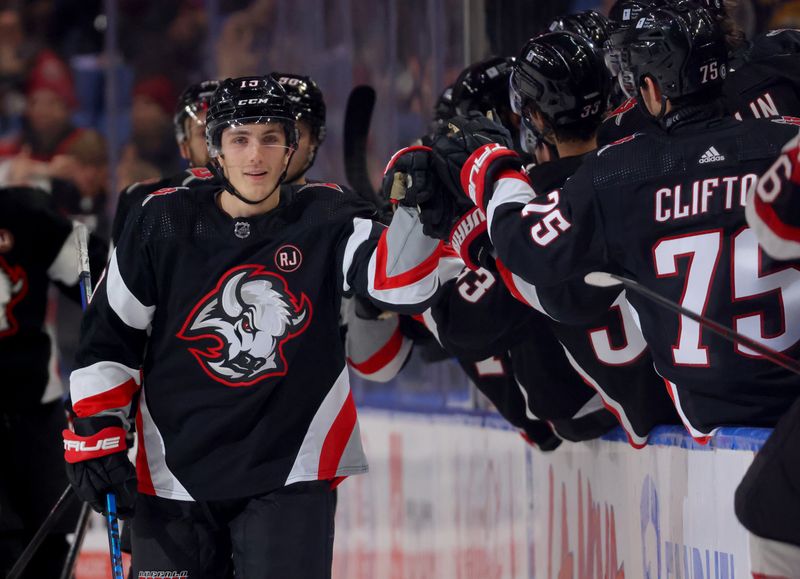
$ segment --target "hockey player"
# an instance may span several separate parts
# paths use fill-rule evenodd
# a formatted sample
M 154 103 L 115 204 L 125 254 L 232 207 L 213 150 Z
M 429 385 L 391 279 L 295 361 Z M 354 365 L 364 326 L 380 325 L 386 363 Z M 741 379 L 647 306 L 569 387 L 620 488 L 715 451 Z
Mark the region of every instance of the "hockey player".
M 756 234 L 760 245 L 767 254 L 778 260 L 791 260 L 800 259 L 800 223 L 798 219 L 800 215 L 800 133 L 784 146 L 782 153 L 770 168 L 755 183 L 749 193 L 746 211 L 747 222 Z
M 286 180 L 286 184 L 306 184 L 305 174 L 312 167 L 318 150 L 326 136 L 326 108 L 322 92 L 315 81 L 307 76 L 285 73 L 274 72 L 271 76 L 283 86 L 296 111 L 298 134 L 298 147 L 293 156 L 288 169 Z
M 537 416 L 548 419 L 567 410 L 569 419 L 580 411 L 597 390 L 604 404 L 616 415 L 634 446 L 644 446 L 652 426 L 676 421 L 676 416 L 661 381 L 655 373 L 643 337 L 636 327 L 623 294 L 612 298 L 613 307 L 579 325 L 560 324 L 544 316 L 535 294 L 515 282 L 515 276 L 506 270 L 501 260 L 496 265 L 509 290 L 485 282 L 480 298 L 464 299 L 455 292 L 439 311 L 441 319 L 437 319 L 440 335 L 461 346 L 514 340 L 514 345 L 527 353 L 512 352 L 518 382 L 527 389 L 533 411 Z M 558 191 L 582 163 L 585 156 L 596 148 L 595 134 L 603 116 L 611 85 L 599 48 L 588 40 L 568 32 L 555 32 L 542 35 L 528 42 L 522 50 L 513 71 L 511 81 L 512 99 L 522 103 L 523 115 L 558 147 L 559 159 L 529 169 L 527 177 L 533 190 L 543 192 Z M 481 210 L 474 208 L 452 229 L 451 242 L 469 264 L 472 256 L 489 254 L 474 247 L 485 241 L 485 221 L 474 227 Z M 559 366 L 549 363 L 560 353 L 567 371 L 551 375 Z M 540 312 L 516 308 L 511 293 L 524 303 Z M 517 330 L 524 322 L 538 329 L 519 334 Z M 566 387 L 576 377 L 586 383 Z M 447 139 L 442 147 L 433 146 L 435 151 L 446 151 Z M 547 383 L 553 383 L 555 392 L 547 393 Z M 471 323 L 481 331 L 469 332 Z M 446 167 L 448 159 L 442 159 L 441 165 Z
M 397 374 L 409 358 L 414 343 L 401 332 L 398 315 L 383 312 L 370 303 L 369 299 L 356 296 L 343 299 L 341 314 L 342 331 L 345 336 L 345 344 L 348 364 L 355 374 L 368 380 L 379 382 L 388 382 Z M 318 150 L 326 135 L 326 108 L 322 92 L 312 77 L 288 73 L 272 73 L 272 77 L 281 84 L 293 105 L 297 121 L 298 135 L 298 146 L 292 157 L 287 173 L 286 184 L 303 186 L 307 183 L 306 173 L 312 166 Z
M 4 578 L 41 524 L 67 484 L 58 439 L 67 422 L 62 400 L 63 389 L 51 356 L 51 340 L 45 328 L 45 315 L 48 291 L 51 282 L 67 290 L 70 296 L 79 300 L 78 282 L 79 264 L 76 230 L 72 222 L 59 215 L 52 206 L 52 198 L 40 190 L 28 188 L 1 188 L 0 193 L 0 370 L 3 386 L 0 390 L 0 453 L 4 466 L 0 484 L 0 573 Z M 29 564 L 23 578 L 57 577 L 61 575 L 68 547 L 66 535 L 74 531 L 78 512 L 73 511 L 61 518 Z M 106 257 L 105 246 L 92 235 L 90 242 L 93 271 L 99 274 Z
M 610 303 L 603 293 L 583 284 L 584 275 L 596 270 L 620 272 L 684 306 L 734 328 L 779 350 L 794 353 L 800 335 L 796 329 L 794 292 L 800 290 L 800 277 L 760 254 L 753 232 L 746 228 L 743 206 L 748 185 L 764 172 L 793 129 L 770 121 L 737 121 L 725 116 L 720 96 L 727 54 L 720 30 L 703 9 L 685 4 L 675 8 L 657 8 L 642 15 L 619 46 L 631 77 L 639 80 L 639 98 L 659 121 L 663 133 L 639 134 L 592 154 L 559 191 L 553 191 L 540 201 L 518 171 L 513 151 L 457 136 L 451 141 L 473 152 L 463 168 L 461 185 L 469 198 L 486 211 L 489 234 L 500 260 L 535 292 L 543 308 L 559 320 L 578 322 L 592 311 L 604 311 Z M 672 314 L 629 293 L 659 374 L 663 377 L 684 424 L 694 437 L 705 442 L 718 426 L 729 424 L 772 426 L 800 393 L 800 380 L 742 347 L 733 346 L 702 330 L 697 323 Z
M 117 207 L 112 227 L 112 243 L 116 246 L 128 216 L 132 209 L 139 206 L 150 194 L 170 188 L 204 186 L 213 181 L 213 174 L 206 166 L 209 160 L 205 137 L 205 122 L 209 101 L 214 92 L 219 85 L 218 81 L 211 80 L 189 85 L 180 95 L 173 119 L 174 130 L 181 157 L 189 163 L 189 169 L 155 182 L 134 183 L 128 187 L 119 195 Z
M 760 450 L 737 490 L 735 503 L 737 517 L 750 532 L 750 557 L 753 576 L 784 578 L 800 576 L 800 535 L 797 524 L 800 514 L 800 463 L 797 458 L 800 454 L 800 400 L 779 422 L 764 447 Z M 800 256 L 800 238 L 797 225 L 798 186 L 800 182 L 800 135 L 791 140 L 784 148 L 782 154 L 752 189 L 746 210 L 747 219 L 765 252 L 776 259 L 797 260 Z
M 800 31 L 788 29 L 771 31 L 761 34 L 748 42 L 726 10 L 725 2 L 709 0 L 701 4 L 724 30 L 729 59 L 723 86 L 723 94 L 727 111 L 736 118 L 771 118 L 783 116 L 800 116 Z M 658 130 L 657 124 L 637 102 L 635 79 L 625 76 L 621 71 L 618 52 L 614 47 L 646 6 L 656 7 L 672 4 L 665 0 L 619 0 L 612 9 L 610 16 L 616 27 L 616 32 L 612 34 L 607 47 L 608 62 L 615 73 L 624 92 L 630 97 L 611 113 L 601 129 L 598 139 L 600 146 L 613 142 L 637 132 Z
M 440 244 L 423 236 L 414 209 L 401 205 L 388 229 L 367 218 L 373 210 L 332 184 L 309 184 L 296 189 L 280 189 L 297 142 L 295 113 L 282 86 L 269 76 L 226 79 L 214 94 L 208 110 L 206 131 L 212 163 L 223 185 L 152 197 L 127 224 L 85 319 L 78 368 L 70 378 L 75 432 L 65 432 L 68 473 L 77 494 L 100 510 L 105 492 L 117 492 L 120 513 L 130 513 L 135 503 L 130 481 L 138 476 L 138 498 L 132 532 L 134 573 L 185 573 L 194 578 L 217 577 L 232 554 L 237 577 L 330 577 L 333 531 L 333 484 L 367 470 L 338 330 L 340 296 L 360 292 L 383 308 L 424 310 L 439 287 L 437 268 Z M 136 416 L 139 451 L 135 474 L 121 443 L 135 395 L 139 395 Z

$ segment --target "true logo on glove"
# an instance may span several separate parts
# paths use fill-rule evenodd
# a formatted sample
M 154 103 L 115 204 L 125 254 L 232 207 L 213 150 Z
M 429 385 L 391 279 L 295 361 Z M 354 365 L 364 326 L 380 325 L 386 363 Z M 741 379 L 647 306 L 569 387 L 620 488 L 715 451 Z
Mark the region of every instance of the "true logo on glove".
M 87 441 L 83 440 L 64 440 L 64 447 L 66 451 L 83 452 L 92 452 L 102 450 L 118 449 L 121 445 L 121 437 L 118 436 L 107 438 L 94 441 L 94 444 L 87 444 Z

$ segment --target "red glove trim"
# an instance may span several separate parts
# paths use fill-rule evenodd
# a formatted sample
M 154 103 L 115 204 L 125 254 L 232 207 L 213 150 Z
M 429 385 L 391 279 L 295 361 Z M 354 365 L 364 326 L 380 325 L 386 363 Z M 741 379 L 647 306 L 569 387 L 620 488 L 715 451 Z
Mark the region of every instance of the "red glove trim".
M 482 234 L 487 232 L 487 223 L 485 213 L 478 207 L 474 207 L 462 216 L 452 229 L 450 235 L 450 243 L 453 249 L 458 253 L 462 260 L 469 269 L 474 270 L 480 269 L 480 264 L 476 264 L 473 260 L 469 250 L 472 243 Z
M 384 176 L 392 169 L 394 165 L 401 156 L 407 153 L 415 151 L 425 151 L 430 152 L 432 151 L 431 147 L 420 145 L 412 145 L 414 146 L 405 147 L 395 152 L 390 159 L 385 169 L 383 174 Z
M 484 190 L 487 171 L 496 160 L 505 157 L 518 157 L 516 152 L 496 143 L 490 143 L 475 150 L 466 161 L 462 167 L 460 176 L 462 189 L 476 206 L 483 208 Z
M 122 427 L 105 427 L 94 435 L 87 437 L 80 436 L 69 430 L 63 430 L 65 454 L 65 460 L 69 463 L 75 463 L 121 452 L 127 449 L 126 432 Z

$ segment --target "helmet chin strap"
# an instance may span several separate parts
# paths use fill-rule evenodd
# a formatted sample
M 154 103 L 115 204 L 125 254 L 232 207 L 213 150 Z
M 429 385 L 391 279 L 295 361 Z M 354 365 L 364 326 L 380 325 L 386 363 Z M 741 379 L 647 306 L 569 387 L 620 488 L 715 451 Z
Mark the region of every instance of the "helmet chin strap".
M 222 183 L 226 191 L 233 195 L 241 201 L 249 205 L 257 205 L 269 199 L 275 192 L 280 190 L 280 187 L 286 178 L 289 165 L 296 149 L 290 149 L 290 153 L 288 161 L 275 186 L 271 191 L 262 198 L 254 201 L 247 198 L 242 195 L 229 180 L 225 174 L 224 170 L 216 157 L 211 159 L 210 164 L 212 171 L 215 175 Z

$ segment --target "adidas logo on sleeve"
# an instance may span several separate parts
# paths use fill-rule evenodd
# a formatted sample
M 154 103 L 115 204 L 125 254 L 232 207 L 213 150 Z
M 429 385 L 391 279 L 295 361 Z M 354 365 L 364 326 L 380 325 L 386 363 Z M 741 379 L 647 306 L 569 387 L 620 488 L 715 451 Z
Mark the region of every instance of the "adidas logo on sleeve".
M 715 147 L 711 146 L 699 159 L 699 163 L 702 164 L 721 161 L 725 161 L 725 156 L 720 154 Z

